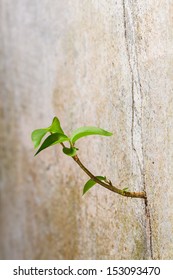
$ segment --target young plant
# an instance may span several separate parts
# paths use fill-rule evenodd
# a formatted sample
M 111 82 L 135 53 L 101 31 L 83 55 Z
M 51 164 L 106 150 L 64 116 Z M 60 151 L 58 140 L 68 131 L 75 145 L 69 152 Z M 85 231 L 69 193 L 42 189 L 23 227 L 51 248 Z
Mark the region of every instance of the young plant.
M 90 135 L 111 136 L 112 133 L 97 127 L 93 127 L 89 126 L 81 127 L 73 131 L 70 137 L 66 135 L 61 127 L 59 119 L 55 116 L 52 123 L 49 127 L 45 128 L 37 129 L 32 132 L 31 138 L 33 142 L 35 148 L 39 148 L 35 154 L 36 155 L 45 149 L 56 144 L 61 144 L 63 148 L 62 149 L 63 153 L 73 158 L 73 159 L 90 178 L 84 186 L 83 191 L 83 195 L 97 183 L 107 189 L 123 196 L 137 198 L 141 198 L 146 199 L 146 195 L 145 192 L 132 192 L 128 191 L 128 188 L 119 189 L 118 187 L 112 185 L 111 181 L 104 176 L 96 176 L 91 173 L 82 163 L 79 158 L 77 154 L 78 148 L 76 147 L 76 143 L 80 138 L 85 137 Z M 44 140 L 42 144 L 41 143 L 42 139 L 47 133 L 51 134 Z M 70 147 L 65 146 L 66 141 Z

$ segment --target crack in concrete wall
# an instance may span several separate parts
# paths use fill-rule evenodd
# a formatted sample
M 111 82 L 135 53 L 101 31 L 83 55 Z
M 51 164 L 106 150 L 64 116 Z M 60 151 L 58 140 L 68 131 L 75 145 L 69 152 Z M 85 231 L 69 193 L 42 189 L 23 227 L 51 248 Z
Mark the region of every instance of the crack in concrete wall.
M 141 180 L 143 183 L 143 188 L 147 196 L 147 191 L 145 179 L 145 159 L 143 143 L 143 127 L 142 123 L 143 119 L 143 98 L 139 67 L 137 46 L 136 39 L 134 20 L 134 14 L 133 5 L 134 5 L 133 1 L 128 1 L 122 0 L 123 11 L 124 33 L 125 42 L 128 61 L 131 77 L 131 106 L 132 110 L 131 119 L 131 133 L 132 155 L 132 162 L 134 159 L 133 155 L 136 156 L 141 175 Z M 153 258 L 152 229 L 151 223 L 150 208 L 149 210 L 148 196 L 145 202 L 146 228 L 146 232 L 147 250 L 149 252 L 149 256 L 152 260 Z

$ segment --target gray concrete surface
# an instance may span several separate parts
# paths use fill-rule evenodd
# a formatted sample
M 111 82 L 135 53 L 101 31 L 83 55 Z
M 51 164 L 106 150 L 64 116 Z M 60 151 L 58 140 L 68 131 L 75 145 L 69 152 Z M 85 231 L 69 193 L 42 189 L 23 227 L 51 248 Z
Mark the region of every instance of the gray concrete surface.
M 173 254 L 173 81 L 173 1 L 169 0 L 126 0 L 88 0 L 58 1 L 48 0 L 0 0 L 0 120 L 0 174 L 1 178 L 0 189 L 0 259 L 173 259 Z M 35 158 L 30 136 L 32 130 L 49 125 L 54 115 L 59 116 L 66 134 L 79 126 L 90 125 L 99 126 L 113 132 L 113 137 L 108 138 L 93 136 L 79 141 L 79 157 L 95 175 L 105 175 L 122 188 L 127 186 L 133 191 L 146 191 L 148 199 L 148 209 L 142 199 L 133 199 L 121 197 L 97 185 L 82 198 L 82 189 L 87 177 L 71 159 L 62 154 L 60 147 L 56 146 L 46 150 Z

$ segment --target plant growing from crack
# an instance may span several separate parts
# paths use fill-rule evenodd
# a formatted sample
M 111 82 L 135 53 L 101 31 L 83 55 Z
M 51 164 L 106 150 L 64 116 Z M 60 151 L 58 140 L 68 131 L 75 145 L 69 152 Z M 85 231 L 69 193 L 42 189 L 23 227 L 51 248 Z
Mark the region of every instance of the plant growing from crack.
M 37 129 L 32 132 L 31 138 L 33 142 L 35 148 L 39 148 L 35 154 L 36 155 L 45 149 L 53 145 L 57 144 L 61 144 L 63 149 L 62 148 L 63 153 L 72 158 L 90 178 L 84 186 L 83 191 L 83 195 L 97 183 L 107 189 L 111 191 L 126 197 L 139 198 L 146 199 L 146 192 L 134 192 L 128 191 L 128 188 L 119 189 L 117 186 L 112 185 L 111 181 L 104 176 L 96 176 L 91 173 L 83 164 L 80 160 L 77 154 L 78 149 L 76 146 L 76 141 L 83 137 L 91 135 L 111 136 L 112 133 L 97 127 L 93 127 L 89 126 L 81 127 L 73 131 L 71 136 L 69 137 L 66 135 L 61 127 L 59 119 L 56 117 L 54 117 L 52 123 L 49 127 L 45 128 Z M 47 133 L 51 134 L 44 140 L 42 144 L 41 143 L 42 139 Z M 67 142 L 69 146 L 65 146 L 64 142 Z

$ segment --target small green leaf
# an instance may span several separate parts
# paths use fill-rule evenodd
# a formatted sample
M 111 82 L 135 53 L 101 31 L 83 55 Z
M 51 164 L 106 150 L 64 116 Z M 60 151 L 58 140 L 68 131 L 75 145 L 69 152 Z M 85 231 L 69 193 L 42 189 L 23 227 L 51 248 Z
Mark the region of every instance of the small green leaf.
M 31 138 L 33 142 L 34 146 L 34 148 L 37 148 L 39 145 L 41 141 L 44 136 L 48 131 L 48 128 L 44 128 L 42 129 L 38 129 L 33 131 L 31 135 Z
M 64 133 L 60 125 L 60 122 L 58 118 L 56 117 L 55 116 L 50 127 L 49 128 L 49 132 L 54 133 L 59 133 L 64 134 Z
M 130 189 L 127 187 L 122 189 L 124 190 L 122 191 L 126 192 Z
M 46 128 L 37 129 L 32 132 L 31 137 L 32 140 L 34 145 L 34 148 L 37 148 L 39 145 L 42 139 L 45 135 L 47 132 L 54 133 L 59 133 L 64 134 L 64 133 L 60 125 L 60 122 L 58 118 L 56 117 L 55 116 L 52 122 L 51 126 L 50 126 Z
M 63 148 L 63 152 L 67 155 L 72 157 L 76 155 L 78 149 L 74 147 L 69 148 L 65 147 Z
M 86 136 L 93 135 L 94 135 L 111 136 L 112 134 L 113 133 L 109 132 L 97 127 L 91 127 L 87 126 L 85 127 L 81 127 L 77 129 L 74 131 L 73 132 L 71 137 L 70 138 L 71 142 L 74 143 L 79 139 Z
M 91 180 L 88 180 L 84 186 L 83 191 L 83 195 L 91 188 L 96 184 L 97 184 L 93 179 L 89 179 Z M 100 176 L 96 176 L 97 179 L 101 180 L 105 180 L 106 178 L 107 177 Z
M 50 146 L 60 143 L 64 142 L 69 140 L 69 139 L 66 135 L 59 133 L 54 133 L 50 135 L 45 139 L 45 140 L 39 149 L 36 153 L 35 155 L 36 155 L 43 150 Z

